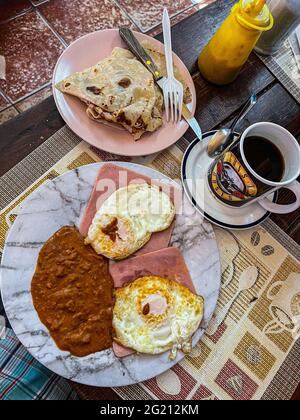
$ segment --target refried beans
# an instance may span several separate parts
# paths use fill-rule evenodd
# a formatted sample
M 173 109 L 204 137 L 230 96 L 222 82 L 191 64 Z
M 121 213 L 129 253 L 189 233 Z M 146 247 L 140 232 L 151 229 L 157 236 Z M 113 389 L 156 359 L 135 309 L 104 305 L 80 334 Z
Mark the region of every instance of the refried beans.
M 109 271 L 107 259 L 96 254 L 91 247 L 84 244 L 84 239 L 76 228 L 67 226 L 62 228 L 51 237 L 44 245 L 40 253 L 31 289 L 34 306 L 42 322 L 48 329 L 53 339 L 61 350 L 70 352 L 73 356 L 82 357 L 112 347 L 113 284 Z

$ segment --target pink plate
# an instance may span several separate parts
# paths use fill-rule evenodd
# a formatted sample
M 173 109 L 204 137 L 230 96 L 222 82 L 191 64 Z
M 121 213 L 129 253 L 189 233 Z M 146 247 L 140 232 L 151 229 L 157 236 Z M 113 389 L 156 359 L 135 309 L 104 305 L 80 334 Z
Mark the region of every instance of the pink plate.
M 181 138 L 188 128 L 188 124 L 183 120 L 178 124 L 174 125 L 165 121 L 163 127 L 153 133 L 146 134 L 138 141 L 134 141 L 130 133 L 122 129 L 116 128 L 92 121 L 87 116 L 85 110 L 86 106 L 78 99 L 61 93 L 54 86 L 60 81 L 75 72 L 81 71 L 95 64 L 109 55 L 114 47 L 125 47 L 120 37 L 117 29 L 98 31 L 87 35 L 77 40 L 68 47 L 63 53 L 59 59 L 55 68 L 53 77 L 53 93 L 56 104 L 61 115 L 72 131 L 85 141 L 98 148 L 114 154 L 126 156 L 143 156 L 159 152 L 172 145 Z M 194 116 L 196 107 L 196 96 L 195 87 L 191 76 L 188 70 L 178 56 L 174 55 L 174 61 L 191 91 L 193 99 L 192 103 L 188 106 Z M 163 44 L 155 39 L 140 33 L 135 33 L 136 37 L 141 41 L 147 38 L 159 51 L 163 52 L 164 48 Z

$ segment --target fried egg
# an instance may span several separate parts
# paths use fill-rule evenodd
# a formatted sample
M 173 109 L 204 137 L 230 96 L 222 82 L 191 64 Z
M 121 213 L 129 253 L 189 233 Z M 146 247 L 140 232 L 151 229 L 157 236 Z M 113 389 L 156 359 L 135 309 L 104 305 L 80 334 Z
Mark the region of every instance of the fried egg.
M 123 346 L 131 348 L 141 353 L 150 354 L 159 354 L 169 350 L 171 359 L 175 358 L 178 350 L 188 354 L 192 349 L 192 337 L 198 328 L 202 320 L 204 312 L 204 298 L 193 293 L 189 289 L 174 281 L 155 276 L 146 276 L 138 279 L 122 288 L 116 289 L 115 294 L 115 304 L 113 312 L 113 326 L 115 334 L 115 341 Z
M 126 187 L 119 189 L 110 196 L 102 205 L 96 214 L 89 229 L 86 243 L 91 245 L 98 254 L 101 254 L 111 259 L 123 259 L 134 253 L 149 241 L 153 233 L 165 230 L 170 226 L 175 216 L 175 209 L 174 205 L 167 194 L 160 190 L 159 186 L 152 186 L 145 183 L 141 184 L 132 184 Z
M 115 216 L 108 214 L 97 213 L 94 219 L 85 242 L 87 244 L 91 244 L 97 254 L 100 254 L 110 259 L 114 259 L 116 260 L 125 258 L 135 252 L 147 243 L 150 239 L 151 233 L 145 231 L 143 235 L 136 234 L 137 228 L 137 223 L 134 223 L 132 219 L 120 216 Z

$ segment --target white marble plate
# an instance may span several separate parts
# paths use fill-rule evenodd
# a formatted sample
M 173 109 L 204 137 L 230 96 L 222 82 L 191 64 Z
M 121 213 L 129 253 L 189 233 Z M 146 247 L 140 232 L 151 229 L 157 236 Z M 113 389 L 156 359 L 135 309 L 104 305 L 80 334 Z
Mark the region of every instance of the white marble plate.
M 1 272 L 1 293 L 7 315 L 15 332 L 22 343 L 36 359 L 57 374 L 77 382 L 94 386 L 116 387 L 137 383 L 161 374 L 183 358 L 183 354 L 178 354 L 176 361 L 170 362 L 167 353 L 157 356 L 139 355 L 135 354 L 122 359 L 117 359 L 111 349 L 82 358 L 78 358 L 58 349 L 45 326 L 41 323 L 33 305 L 30 291 L 31 281 L 40 249 L 50 236 L 64 225 L 79 225 L 79 221 L 90 195 L 98 171 L 103 163 L 98 163 L 81 167 L 46 183 L 33 193 L 24 203 L 18 217 L 8 235 L 2 261 Z M 212 226 L 208 223 L 195 211 L 189 214 L 192 208 L 189 203 L 184 215 L 178 216 L 171 243 L 181 249 L 193 279 L 197 292 L 205 297 L 205 314 L 201 327 L 194 336 L 193 345 L 197 343 L 203 334 L 215 310 L 221 282 L 219 253 Z M 127 163 L 115 163 L 154 178 L 168 182 L 174 182 L 158 172 L 143 166 Z

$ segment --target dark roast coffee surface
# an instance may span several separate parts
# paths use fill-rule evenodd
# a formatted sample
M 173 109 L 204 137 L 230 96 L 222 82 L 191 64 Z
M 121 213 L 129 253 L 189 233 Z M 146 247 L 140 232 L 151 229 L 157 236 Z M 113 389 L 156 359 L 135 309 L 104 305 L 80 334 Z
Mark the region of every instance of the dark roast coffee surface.
M 274 182 L 280 182 L 283 177 L 285 169 L 284 159 L 279 149 L 270 141 L 262 137 L 256 136 L 250 136 L 245 139 L 244 144 L 244 153 L 247 161 L 253 170 L 259 175 L 265 179 Z

